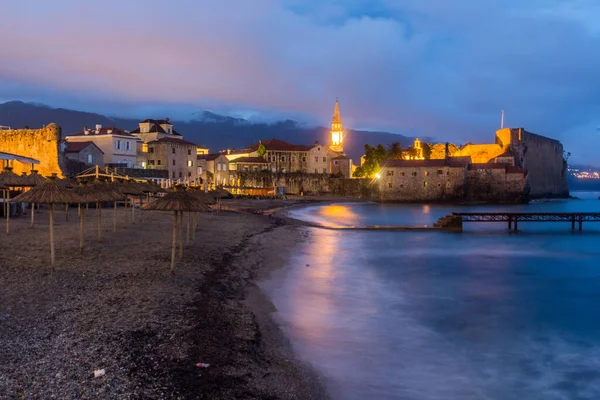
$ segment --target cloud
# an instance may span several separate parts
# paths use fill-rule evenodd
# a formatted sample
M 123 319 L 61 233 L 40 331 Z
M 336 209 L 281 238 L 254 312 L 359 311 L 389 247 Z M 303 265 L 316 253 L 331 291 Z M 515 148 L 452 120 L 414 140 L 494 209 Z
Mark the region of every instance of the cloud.
M 490 141 L 499 123 L 500 111 L 506 109 L 507 123 L 561 139 L 573 154 L 573 160 L 593 157 L 584 150 L 585 142 L 600 144 L 597 131 L 590 132 L 590 126 L 599 126 L 600 80 L 596 72 L 600 66 L 599 33 L 593 17 L 600 9 L 593 1 L 533 0 L 454 0 L 281 0 L 172 0 L 168 2 L 153 0 L 86 2 L 63 0 L 48 2 L 23 0 L 2 5 L 7 16 L 0 25 L 0 47 L 7 62 L 0 63 L 0 91 L 13 93 L 20 87 L 25 95 L 86 107 L 115 113 L 163 107 L 186 109 L 197 107 L 226 112 L 256 112 L 264 115 L 298 116 L 325 124 L 329 119 L 335 96 L 340 98 L 343 116 L 349 127 L 385 129 L 459 141 Z

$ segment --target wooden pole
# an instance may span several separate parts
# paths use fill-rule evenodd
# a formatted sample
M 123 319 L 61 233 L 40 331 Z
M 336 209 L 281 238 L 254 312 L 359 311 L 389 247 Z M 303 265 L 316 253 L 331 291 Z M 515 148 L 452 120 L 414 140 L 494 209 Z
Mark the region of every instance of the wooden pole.
M 52 270 L 54 273 L 55 267 L 55 252 L 54 245 L 53 224 L 53 210 L 54 206 L 51 202 L 51 204 L 49 204 L 49 226 L 50 242 L 51 258 L 51 262 Z
M 135 201 L 133 198 L 132 203 L 131 211 L 132 210 L 131 216 L 132 224 L 135 224 Z
M 172 239 L 171 260 L 171 266 L 170 273 L 172 274 L 174 273 L 175 257 L 176 249 L 177 227 L 177 211 L 174 211 L 173 226 Z
M 6 190 L 7 195 L 5 199 L 6 211 L 6 234 L 9 235 L 10 233 L 9 227 L 10 213 L 10 191 L 11 190 L 7 189 Z
M 68 221 L 69 209 L 69 204 L 67 204 L 69 203 L 65 204 L 65 220 Z
M 186 231 L 187 229 L 186 236 L 186 245 L 188 245 L 189 247 L 190 241 L 190 228 L 192 212 L 188 212 L 188 217 Z
M 32 228 L 34 227 L 35 211 L 35 203 L 32 203 L 31 206 L 31 222 L 30 227 Z
M 116 232 L 116 228 L 117 212 L 117 201 L 114 201 L 113 205 L 114 209 L 113 210 L 113 232 Z
M 80 254 L 84 253 L 83 252 L 83 219 L 84 215 L 83 214 L 83 210 L 80 210 L 79 215 L 79 242 Z
M 98 223 L 97 230 L 97 241 L 100 242 L 101 240 L 101 212 L 100 203 L 98 202 L 96 202 L 97 212 L 98 221 L 96 222 Z
M 183 211 L 180 211 L 179 220 L 179 248 L 180 252 L 179 257 L 181 260 L 183 257 L 183 228 L 182 230 L 183 222 Z

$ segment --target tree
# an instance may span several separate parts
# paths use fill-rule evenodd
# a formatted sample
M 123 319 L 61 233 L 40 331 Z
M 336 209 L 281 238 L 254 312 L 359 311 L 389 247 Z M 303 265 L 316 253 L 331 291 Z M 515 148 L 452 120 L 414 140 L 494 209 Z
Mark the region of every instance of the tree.
M 430 143 L 426 142 L 422 142 L 423 155 L 424 159 L 428 160 L 431 159 L 432 147 L 434 146 Z
M 266 154 L 267 150 L 265 146 L 262 142 L 259 142 L 259 147 L 258 145 L 257 153 L 259 157 L 263 157 Z
M 402 159 L 403 149 L 399 142 L 393 142 L 392 144 L 388 145 L 389 149 L 387 155 L 387 159 L 398 160 Z
M 379 144 L 376 148 L 367 144 L 365 146 L 365 160 L 362 166 L 357 168 L 353 175 L 356 177 L 364 177 L 371 178 L 375 176 L 379 172 L 380 168 L 380 163 L 387 158 L 388 153 L 383 145 Z

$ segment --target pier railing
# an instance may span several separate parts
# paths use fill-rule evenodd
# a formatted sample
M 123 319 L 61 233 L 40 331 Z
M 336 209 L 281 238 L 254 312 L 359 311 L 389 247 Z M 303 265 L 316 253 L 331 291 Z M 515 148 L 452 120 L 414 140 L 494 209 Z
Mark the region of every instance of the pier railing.
M 509 230 L 518 230 L 518 226 L 519 222 L 571 222 L 571 230 L 575 230 L 576 223 L 580 232 L 582 229 L 583 222 L 600 222 L 600 212 L 596 213 L 584 212 L 547 212 L 525 213 L 489 212 L 480 212 L 474 213 L 468 212 L 454 213 L 450 216 L 444 217 L 440 220 L 444 219 L 448 221 L 454 221 L 455 225 L 459 219 L 461 224 L 465 222 L 507 222 Z

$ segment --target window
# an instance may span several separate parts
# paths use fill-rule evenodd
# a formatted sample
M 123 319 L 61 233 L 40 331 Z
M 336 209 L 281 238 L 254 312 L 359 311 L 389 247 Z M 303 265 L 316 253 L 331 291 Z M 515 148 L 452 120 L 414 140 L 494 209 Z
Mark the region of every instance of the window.
M 318 169 L 313 170 L 316 171 L 313 173 L 317 174 L 318 173 Z
M 429 176 L 429 171 L 425 171 L 424 174 L 424 176 Z
M 423 187 L 427 187 L 428 186 L 428 182 L 426 181 L 423 182 Z
M 182 178 L 182 172 L 179 172 L 179 178 Z
M 437 170 L 437 174 L 439 175 L 443 175 L 443 170 Z
M 130 142 L 128 141 L 125 142 L 126 146 L 126 150 L 128 150 L 129 152 L 130 148 Z
M 286 161 L 285 156 L 281 156 L 281 162 L 285 162 Z
M 161 165 L 161 160 L 159 160 L 161 159 L 157 160 L 157 165 Z
M 322 150 L 320 149 L 322 148 L 318 147 L 318 151 Z
M 276 161 L 276 157 L 277 156 L 273 155 L 271 157 L 271 162 L 275 162 Z
M 323 168 L 322 171 L 323 174 L 327 173 L 326 172 L 326 168 Z
M 315 162 L 317 162 L 318 164 L 319 158 L 317 157 L 315 157 Z
M 172 154 L 175 154 L 176 152 L 175 146 L 173 146 L 172 149 Z
M 203 168 L 202 167 L 198 167 L 198 174 L 201 175 L 202 175 L 203 171 Z
M 405 186 L 402 184 L 400 184 L 400 188 L 403 188 Z
M 189 160 L 188 159 L 187 165 L 188 167 L 192 167 L 193 165 L 193 161 Z
M 405 172 L 401 172 L 400 174 L 401 176 L 405 176 Z
M 148 152 L 150 153 L 154 153 L 154 148 L 152 147 L 148 147 Z
M 334 165 L 338 165 L 338 161 L 336 159 L 334 162 Z
M 390 188 L 392 188 L 392 184 L 390 181 L 388 184 L 388 188 L 392 189 Z
M 189 149 L 187 151 L 189 156 L 190 154 L 191 156 L 191 149 Z
M 175 166 L 176 165 L 176 161 L 174 158 L 172 161 L 172 165 Z
M 192 176 L 192 173 L 190 172 L 189 171 L 187 176 L 190 177 Z
M 306 162 L 306 158 L 304 155 L 302 158 L 302 162 Z
M 295 162 L 296 161 L 296 157 L 295 156 L 291 156 L 291 162 Z
M 256 172 L 258 171 L 258 166 L 253 166 L 253 171 Z
M 145 169 L 146 167 L 146 162 L 142 161 L 142 168 Z
M 441 183 L 438 183 L 438 187 L 441 187 Z
M 154 160 L 148 160 L 148 165 L 154 165 Z
M 326 162 L 327 158 L 326 160 L 326 157 L 323 157 L 322 161 L 325 162 Z
M 121 140 L 117 140 L 115 146 L 117 150 L 120 150 L 121 148 Z
M 175 172 L 172 172 L 172 178 L 175 179 Z
M 417 172 L 412 172 L 412 176 L 415 177 L 417 176 Z
M 92 164 L 93 163 L 93 159 L 92 154 L 88 154 L 87 157 L 87 162 L 88 164 Z
M 244 166 L 243 169 L 244 172 L 249 172 L 249 167 L 248 166 Z
M 394 171 L 390 170 L 387 171 L 387 176 L 392 176 L 394 175 Z
M 219 163 L 217 163 L 217 170 L 220 171 L 221 169 L 221 164 Z

